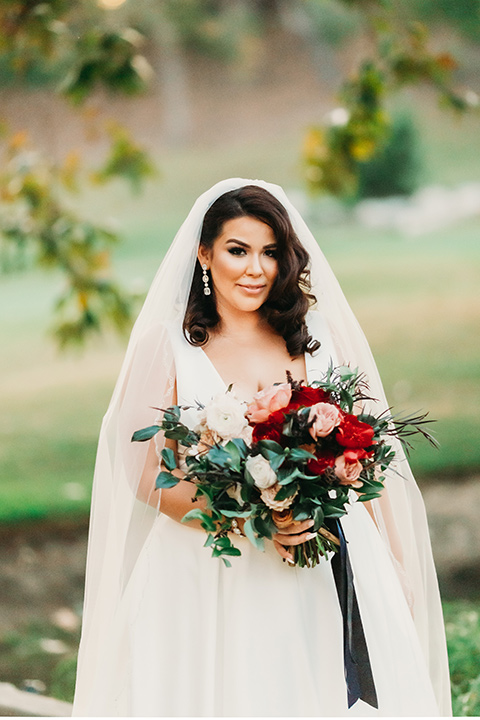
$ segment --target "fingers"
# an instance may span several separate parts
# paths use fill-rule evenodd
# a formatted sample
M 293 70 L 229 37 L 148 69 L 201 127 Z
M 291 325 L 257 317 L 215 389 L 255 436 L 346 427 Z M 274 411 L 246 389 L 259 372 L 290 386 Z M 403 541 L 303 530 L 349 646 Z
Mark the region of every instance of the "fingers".
M 284 559 L 290 564 L 294 564 L 294 558 L 292 553 L 287 550 L 284 546 L 274 539 L 273 538 L 273 543 L 276 550 L 280 556 Z
M 318 533 L 314 532 L 307 532 L 302 533 L 293 535 L 284 534 L 283 532 L 275 534 L 272 539 L 282 545 L 291 546 L 298 545 L 303 543 L 316 537 Z
M 307 530 L 314 525 L 314 519 L 310 518 L 306 520 L 299 523 L 297 522 L 291 524 L 281 529 L 280 533 L 283 535 L 297 534 Z

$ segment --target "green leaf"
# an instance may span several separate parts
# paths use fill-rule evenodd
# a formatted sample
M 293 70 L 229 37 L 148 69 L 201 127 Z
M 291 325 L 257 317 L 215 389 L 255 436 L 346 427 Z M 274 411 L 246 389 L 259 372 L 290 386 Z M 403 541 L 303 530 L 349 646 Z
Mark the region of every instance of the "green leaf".
M 263 538 L 258 538 L 254 531 L 252 522 L 252 518 L 248 518 L 245 523 L 243 528 L 246 536 L 255 547 L 260 550 L 264 552 L 264 543 Z
M 228 460 L 232 461 L 231 460 L 230 454 L 224 447 L 216 445 L 208 451 L 207 457 L 209 461 L 213 464 L 223 468 L 228 464 Z
M 169 472 L 163 471 L 159 473 L 156 479 L 156 488 L 168 488 L 173 487 L 179 483 L 180 479 L 171 473 Z
M 290 468 L 280 468 L 277 478 L 280 485 L 286 485 L 292 482 L 297 478 L 298 478 L 301 473 L 296 466 L 293 470 Z
M 381 493 L 371 493 L 373 494 L 368 493 L 370 494 L 365 494 L 359 495 L 358 500 L 360 502 L 366 502 L 372 499 L 378 498 L 381 497 Z
M 181 407 L 177 405 L 175 406 L 169 406 L 164 413 L 164 422 L 171 422 L 175 423 L 179 421 L 181 416 Z
M 300 521 L 306 520 L 310 517 L 309 513 L 303 510 L 301 510 L 294 513 L 294 519 Z
M 226 567 L 229 568 L 232 566 L 230 561 L 226 558 L 222 556 L 221 560 L 222 559 Z
M 204 544 L 204 547 L 208 547 L 212 545 L 214 541 L 215 538 L 214 537 L 211 533 L 208 533 L 207 538 Z
M 277 472 L 281 466 L 282 466 L 286 459 L 285 455 L 275 454 L 269 459 L 269 463 L 271 467 L 274 472 Z
M 243 439 L 238 438 L 234 438 L 231 442 L 235 445 L 240 453 L 242 458 L 246 457 L 249 451 L 249 448 Z
M 165 465 L 168 470 L 171 471 L 177 468 L 177 462 L 176 464 L 175 454 L 173 450 L 169 448 L 166 448 L 161 451 L 162 458 Z
M 241 556 L 241 551 L 237 548 L 232 545 L 233 546 L 222 548 L 221 553 L 222 557 L 223 555 L 234 556 Z
M 240 470 L 240 464 L 242 457 L 241 453 L 239 449 L 236 444 L 230 441 L 225 445 L 224 450 L 229 453 L 229 458 L 226 459 L 227 464 L 236 469 Z
M 242 518 L 247 517 L 251 514 L 251 510 L 236 510 L 222 509 L 220 513 L 226 517 L 238 517 Z
M 181 522 L 187 522 L 191 520 L 200 520 L 203 528 L 208 531 L 212 532 L 216 532 L 216 524 L 210 515 L 209 515 L 197 507 L 188 512 L 182 517 Z
M 266 537 L 271 540 L 272 532 L 270 526 L 261 516 L 257 516 L 252 520 L 252 524 L 255 529 L 262 538 Z
M 149 440 L 157 434 L 161 429 L 159 425 L 153 425 L 134 432 L 131 439 L 132 442 L 143 442 Z
M 275 496 L 275 501 L 281 501 L 285 499 L 294 495 L 297 489 L 297 484 L 291 484 L 282 486 Z
M 294 461 L 299 461 L 312 459 L 316 459 L 315 455 L 301 448 L 292 448 L 290 451 L 290 458 Z
M 313 512 L 313 516 L 314 522 L 313 531 L 317 531 L 322 525 L 325 517 L 325 514 L 321 506 L 315 508 Z
M 283 456 L 284 450 L 280 444 L 272 440 L 260 440 L 257 444 L 257 446 L 260 450 L 262 455 L 267 459 L 270 459 L 271 454 L 277 455 L 279 454 Z

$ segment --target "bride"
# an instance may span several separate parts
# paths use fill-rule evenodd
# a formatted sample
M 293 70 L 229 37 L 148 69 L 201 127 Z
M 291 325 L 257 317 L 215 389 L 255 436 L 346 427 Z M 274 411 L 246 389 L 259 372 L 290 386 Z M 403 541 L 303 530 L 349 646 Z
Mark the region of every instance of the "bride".
M 368 375 L 376 414 L 388 407 L 368 344 L 313 236 L 280 187 L 259 181 L 231 179 L 219 183 L 198 198 L 162 263 L 132 333 L 126 356 L 101 430 L 93 492 L 82 637 L 80 645 L 74 715 L 89 716 L 433 716 L 451 714 L 447 661 L 441 608 L 422 498 L 398 444 L 396 467 L 388 473 L 383 495 L 367 508 L 353 497 L 348 514 L 342 519 L 377 700 L 350 702 L 344 673 L 343 620 L 330 564 L 326 559 L 312 569 L 292 567 L 291 547 L 312 537 L 311 520 L 279 530 L 262 554 L 240 533 L 232 538 L 242 553 L 228 569 L 204 547 L 205 533 L 193 522 L 178 522 L 192 506 L 193 485 L 181 480 L 174 488 L 155 490 L 162 440 L 159 433 L 149 444 L 130 443 L 133 431 L 159 421 L 158 408 L 205 403 L 232 384 L 239 399 L 249 401 L 258 390 L 284 380 L 287 369 L 296 380 L 318 380 L 330 363 L 357 366 Z M 195 410 L 184 410 L 184 421 L 195 426 Z

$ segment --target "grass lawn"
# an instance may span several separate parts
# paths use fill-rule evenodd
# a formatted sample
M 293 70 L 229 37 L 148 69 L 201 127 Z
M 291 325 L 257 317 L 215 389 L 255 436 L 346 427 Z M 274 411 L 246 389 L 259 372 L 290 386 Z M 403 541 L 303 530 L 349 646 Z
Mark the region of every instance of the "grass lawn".
M 471 221 L 414 239 L 405 239 L 391 232 L 369 231 L 348 218 L 335 226 L 312 227 L 373 347 L 390 402 L 399 410 L 428 409 L 437 422 L 436 433 L 442 447 L 439 452 L 420 442 L 411 462 L 419 477 L 468 474 L 480 468 L 480 424 L 479 301 L 480 267 L 479 220 Z M 59 354 L 47 333 L 52 305 L 63 281 L 58 275 L 34 271 L 18 276 L 3 276 L 0 280 L 0 395 L 2 399 L 0 459 L 0 522 L 87 511 L 98 430 L 123 356 L 126 339 L 108 338 L 95 340 L 83 353 Z M 298 175 L 300 131 L 279 143 L 277 139 L 215 152 L 208 147 L 164 155 L 162 162 L 164 180 L 150 185 L 145 195 L 133 200 L 120 185 L 83 198 L 80 204 L 95 216 L 117 216 L 124 229 L 125 241 L 116 254 L 116 269 L 124 282 L 148 287 L 159 261 L 196 196 L 213 182 L 229 175 L 263 177 L 291 188 L 300 186 Z M 459 164 L 465 165 L 465 180 L 480 176 L 478 160 L 467 149 L 479 146 L 476 125 L 468 119 L 461 133 L 453 136 L 448 118 L 430 109 L 431 128 L 423 117 L 428 176 L 454 183 L 461 179 Z M 448 147 L 441 141 L 450 130 Z

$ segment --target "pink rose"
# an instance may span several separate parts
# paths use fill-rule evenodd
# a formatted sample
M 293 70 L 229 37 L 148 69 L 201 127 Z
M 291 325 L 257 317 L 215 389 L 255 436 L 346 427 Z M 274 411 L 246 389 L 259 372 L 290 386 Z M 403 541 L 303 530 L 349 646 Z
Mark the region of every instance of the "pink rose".
M 248 406 L 246 415 L 250 422 L 255 423 L 265 422 L 271 414 L 287 406 L 290 400 L 292 392 L 290 384 L 284 383 L 285 384 L 274 385 L 266 388 L 254 395 L 252 403 Z
M 346 462 L 345 456 L 341 455 L 336 458 L 334 467 L 336 475 L 342 485 L 350 485 L 353 487 L 361 487 L 362 482 L 358 480 L 363 467 L 359 460 L 352 462 Z
M 338 407 L 330 403 L 321 402 L 311 406 L 308 421 L 313 423 L 309 430 L 309 432 L 313 439 L 325 437 L 331 433 L 333 429 L 339 425 L 342 418 L 342 414 Z

